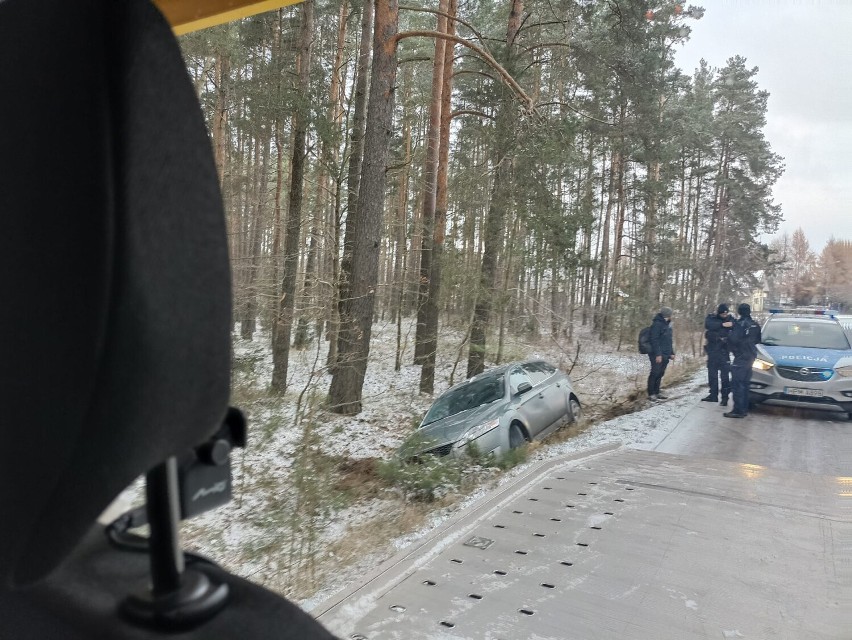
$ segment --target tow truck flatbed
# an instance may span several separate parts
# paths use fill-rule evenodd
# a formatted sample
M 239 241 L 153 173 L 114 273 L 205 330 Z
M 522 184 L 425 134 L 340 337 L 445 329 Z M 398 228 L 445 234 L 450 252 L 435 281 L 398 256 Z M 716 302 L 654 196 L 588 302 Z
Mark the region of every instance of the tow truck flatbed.
M 312 611 L 334 633 L 351 640 L 472 638 L 492 640 L 534 639 L 681 640 L 716 638 L 852 639 L 852 560 L 852 517 L 848 505 L 852 488 L 851 478 L 784 471 L 759 466 L 624 448 L 606 447 L 544 462 L 486 496 L 427 537 L 383 564 L 363 580 Z

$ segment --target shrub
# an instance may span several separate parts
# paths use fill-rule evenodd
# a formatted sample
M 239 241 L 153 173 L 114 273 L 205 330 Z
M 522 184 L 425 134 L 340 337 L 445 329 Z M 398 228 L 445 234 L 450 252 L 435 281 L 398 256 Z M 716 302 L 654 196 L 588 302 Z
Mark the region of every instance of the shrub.
M 458 458 L 425 455 L 415 460 L 408 460 L 404 457 L 400 456 L 379 464 L 378 469 L 379 477 L 388 484 L 400 490 L 407 499 L 430 502 L 438 499 L 460 488 L 464 477 L 464 461 Z

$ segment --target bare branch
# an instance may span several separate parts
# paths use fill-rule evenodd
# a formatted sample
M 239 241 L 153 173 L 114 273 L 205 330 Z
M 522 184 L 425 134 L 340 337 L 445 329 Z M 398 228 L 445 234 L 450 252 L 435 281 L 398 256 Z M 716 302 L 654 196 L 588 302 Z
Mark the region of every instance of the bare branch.
M 435 31 L 409 31 L 395 35 L 394 40 L 398 42 L 406 38 L 415 37 L 442 38 L 469 48 L 479 54 L 482 58 L 487 63 L 498 72 L 505 84 L 515 92 L 518 98 L 523 102 L 526 112 L 534 112 L 534 105 L 532 100 L 518 83 L 496 59 L 483 48 L 463 38 Z
M 474 70 L 469 70 L 464 69 L 454 72 L 453 76 L 468 75 L 480 75 L 485 77 L 492 81 L 495 80 L 494 76 L 484 71 Z
M 451 118 L 454 118 L 465 115 L 471 115 L 492 120 L 496 120 L 495 116 L 487 113 L 475 110 L 469 109 L 463 109 L 452 112 Z
M 539 27 L 557 25 L 565 25 L 568 21 L 560 20 L 555 20 L 553 21 L 547 21 L 534 23 L 527 25 L 522 28 L 527 30 Z
M 419 7 L 405 6 L 400 6 L 399 10 L 404 10 L 418 12 L 430 13 L 439 16 L 441 16 L 463 25 L 467 28 L 475 35 L 477 40 L 484 42 L 485 38 L 469 23 L 462 19 L 450 14 L 436 10 Z
M 553 102 L 543 103 L 536 105 L 537 109 L 539 107 L 551 106 L 556 105 L 568 108 L 568 109 L 584 118 L 609 126 L 615 126 L 615 123 L 602 120 L 583 113 L 568 103 L 560 102 Z
M 433 56 L 413 56 L 411 57 L 401 58 L 398 63 L 400 65 L 408 63 L 417 62 L 430 62 L 433 60 Z
M 552 47 L 564 47 L 570 49 L 574 48 L 570 44 L 562 42 L 550 42 L 548 43 L 541 43 L 525 48 L 523 52 L 528 53 L 534 51 L 541 48 Z

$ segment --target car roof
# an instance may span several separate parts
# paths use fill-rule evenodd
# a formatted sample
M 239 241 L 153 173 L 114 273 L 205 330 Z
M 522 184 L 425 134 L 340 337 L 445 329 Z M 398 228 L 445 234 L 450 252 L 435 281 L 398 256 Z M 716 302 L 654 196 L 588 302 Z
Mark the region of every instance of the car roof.
M 767 322 L 784 322 L 807 323 L 807 322 L 822 323 L 840 324 L 838 320 L 833 316 L 819 315 L 787 315 L 773 314 L 768 317 Z
M 519 360 L 510 362 L 490 368 L 468 379 L 462 381 L 445 390 L 441 395 L 461 387 L 475 380 L 481 379 L 485 377 L 491 377 L 497 375 L 503 375 L 511 368 L 515 366 L 541 362 L 545 363 L 549 362 L 542 358 L 529 358 L 531 359 Z
M 542 358 L 529 358 L 531 359 L 519 360 L 510 362 L 487 369 L 481 373 L 474 376 L 471 380 L 476 379 L 482 376 L 504 373 L 511 368 L 515 366 L 519 366 L 535 363 L 546 363 L 547 361 Z

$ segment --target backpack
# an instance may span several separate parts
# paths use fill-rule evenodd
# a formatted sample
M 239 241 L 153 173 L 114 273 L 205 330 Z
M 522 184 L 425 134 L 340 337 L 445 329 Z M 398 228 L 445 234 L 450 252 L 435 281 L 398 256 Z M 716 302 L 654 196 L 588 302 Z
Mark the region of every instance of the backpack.
M 722 349 L 726 346 L 728 337 L 728 332 L 723 329 L 725 328 L 721 328 L 717 331 L 705 330 L 704 335 L 705 341 L 704 348 L 705 354 L 712 350 Z M 717 314 L 709 314 L 705 320 L 705 323 L 716 315 Z
M 651 331 L 651 326 L 643 328 L 639 333 L 638 338 L 638 350 L 640 354 L 647 354 L 651 353 L 652 347 L 650 339 Z
M 741 318 L 735 324 L 729 338 L 729 342 L 735 357 L 749 358 L 753 358 L 757 356 L 757 350 L 754 344 L 760 341 L 760 326 L 753 319 L 749 318 L 745 319 Z M 757 335 L 756 339 L 749 337 Z

